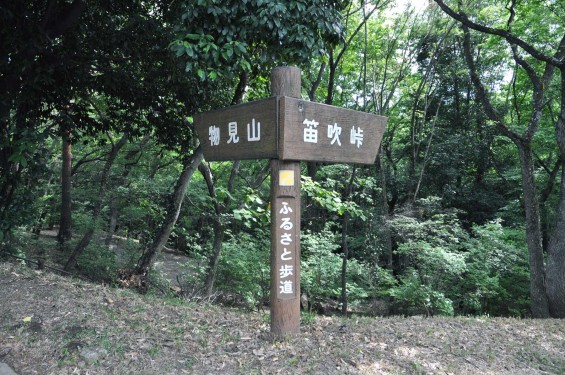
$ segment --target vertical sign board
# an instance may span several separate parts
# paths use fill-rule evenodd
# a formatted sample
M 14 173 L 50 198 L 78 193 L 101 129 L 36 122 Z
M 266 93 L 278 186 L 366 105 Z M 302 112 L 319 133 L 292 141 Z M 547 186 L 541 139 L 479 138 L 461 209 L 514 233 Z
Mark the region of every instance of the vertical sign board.
M 277 141 L 278 137 L 277 120 L 277 105 L 278 101 L 275 96 L 267 99 L 255 101 L 226 108 L 198 114 L 194 118 L 194 125 L 199 136 L 205 157 L 207 161 L 241 160 L 273 158 L 277 158 Z
M 341 163 L 374 164 L 380 144 L 382 139 L 387 119 L 386 117 L 288 97 L 280 97 L 279 109 L 281 118 L 280 122 L 279 159 L 284 160 L 292 160 Z
M 300 180 L 300 163 L 279 161 L 279 165 L 272 170 L 271 183 L 271 299 L 271 330 L 275 335 L 283 336 L 289 333 L 299 333 L 299 327 L 300 267 Z

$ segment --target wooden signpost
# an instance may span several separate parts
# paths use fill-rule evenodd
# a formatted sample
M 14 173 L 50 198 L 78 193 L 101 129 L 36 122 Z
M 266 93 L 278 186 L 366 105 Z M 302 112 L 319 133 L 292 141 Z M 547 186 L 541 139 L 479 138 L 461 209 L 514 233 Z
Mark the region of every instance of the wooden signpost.
M 206 160 L 211 161 L 261 159 L 277 158 L 277 144 L 278 140 L 277 127 L 277 96 L 266 99 L 199 114 L 194 117 L 194 122 L 200 138 Z
M 256 159 L 271 158 L 271 333 L 276 337 L 298 335 L 300 327 L 300 161 L 310 161 L 340 163 L 374 164 L 387 121 L 385 117 L 302 100 L 300 70 L 295 67 L 278 67 L 271 72 L 271 98 L 195 115 L 194 123 L 201 142 L 205 159 L 211 161 Z

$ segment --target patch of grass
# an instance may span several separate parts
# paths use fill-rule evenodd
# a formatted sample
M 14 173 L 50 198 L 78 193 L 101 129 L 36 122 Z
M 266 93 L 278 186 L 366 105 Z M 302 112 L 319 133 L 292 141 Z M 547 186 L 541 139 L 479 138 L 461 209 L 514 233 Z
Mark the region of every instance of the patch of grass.
M 409 373 L 416 374 L 426 375 L 426 372 L 422 365 L 418 362 L 413 361 L 411 364 L 412 370 L 414 370 Z
M 545 372 L 557 374 L 565 374 L 565 358 L 559 355 L 552 355 L 546 352 L 542 352 L 535 348 L 530 348 L 530 350 L 522 352 L 518 354 L 518 359 L 521 363 L 532 364 L 533 368 Z
M 486 350 L 485 357 L 487 363 L 492 364 L 496 359 L 496 353 L 490 348 Z
M 296 367 L 298 364 L 298 358 L 296 356 L 292 356 L 294 357 L 289 358 L 287 362 L 289 366 Z
M 306 311 L 302 311 L 301 314 L 301 324 L 304 325 L 311 325 L 315 322 L 317 315 L 316 313 Z
M 161 350 L 160 351 L 160 347 L 156 345 L 152 345 L 147 351 L 148 355 L 152 358 L 156 358 L 159 354 Z

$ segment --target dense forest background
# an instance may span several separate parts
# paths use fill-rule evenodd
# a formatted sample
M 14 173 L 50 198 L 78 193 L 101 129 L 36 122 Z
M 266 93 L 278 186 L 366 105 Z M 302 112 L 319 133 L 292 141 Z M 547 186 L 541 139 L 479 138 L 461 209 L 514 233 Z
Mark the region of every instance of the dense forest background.
M 380 314 L 485 314 L 507 316 L 565 317 L 565 65 L 565 3 L 561 1 L 434 0 L 421 12 L 399 8 L 390 0 L 228 1 L 202 0 L 85 2 L 56 0 L 34 1 L 9 0 L 0 5 L 0 256 L 13 255 L 112 282 L 128 280 L 142 288 L 152 276 L 151 265 L 165 246 L 187 253 L 186 273 L 179 282 L 187 296 L 209 296 L 219 290 L 237 295 L 251 307 L 269 300 L 269 161 L 206 162 L 192 127 L 193 114 L 269 96 L 269 72 L 275 66 L 294 65 L 302 68 L 302 98 L 389 117 L 377 162 L 372 166 L 302 164 L 302 290 L 312 308 L 334 300 L 343 311 L 369 305 Z M 40 235 L 45 229 L 57 230 L 57 242 Z

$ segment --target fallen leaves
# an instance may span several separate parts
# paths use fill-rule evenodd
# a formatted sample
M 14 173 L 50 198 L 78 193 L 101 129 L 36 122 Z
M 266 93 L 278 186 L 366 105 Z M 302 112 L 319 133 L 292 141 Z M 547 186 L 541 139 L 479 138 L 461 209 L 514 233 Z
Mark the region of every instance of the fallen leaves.
M 363 318 L 315 317 L 302 327 L 301 337 L 274 342 L 269 334 L 268 320 L 264 315 L 209 305 L 185 304 L 82 282 L 47 274 L 26 279 L 25 270 L 15 271 L 0 263 L 0 282 L 21 275 L 17 285 L 27 292 L 23 295 L 15 295 L 7 288 L 0 288 L 0 350 L 6 347 L 14 348 L 4 355 L 7 362 L 18 365 L 18 373 L 69 374 L 73 372 L 85 374 L 128 373 L 150 374 L 217 373 L 315 374 L 474 373 L 565 373 L 565 322 L 482 318 Z M 90 361 L 80 354 L 78 347 L 104 350 L 96 353 L 97 359 Z M 42 330 L 32 331 L 28 327 L 41 314 Z M 72 350 L 74 341 L 81 344 Z

